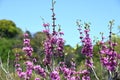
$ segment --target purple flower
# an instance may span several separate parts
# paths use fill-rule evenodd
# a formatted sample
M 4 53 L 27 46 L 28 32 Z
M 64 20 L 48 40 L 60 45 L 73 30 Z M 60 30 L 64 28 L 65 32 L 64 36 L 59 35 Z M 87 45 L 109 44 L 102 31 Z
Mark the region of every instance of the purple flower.
M 32 69 L 27 69 L 26 74 L 26 76 L 29 80 L 31 78 L 32 74 Z
M 43 30 L 44 33 L 49 34 L 49 30 Z
M 24 45 L 30 45 L 30 39 L 24 39 Z
M 19 73 L 23 72 L 22 71 L 22 69 L 20 67 L 15 70 Z
M 33 62 L 30 61 L 30 56 L 31 58 L 33 49 L 30 44 L 30 39 L 27 37 L 29 37 L 27 33 L 25 33 L 24 36 L 23 44 L 24 48 L 23 46 L 23 50 L 25 53 L 25 55 L 28 59 L 29 57 L 29 60 L 25 62 L 26 66 L 26 70 L 25 68 L 26 71 L 23 72 L 21 66 L 20 68 L 20 64 L 17 63 L 19 59 L 19 55 L 16 56 L 16 65 L 14 65 L 18 68 L 16 70 L 19 77 L 25 79 L 25 80 L 29 80 L 31 78 L 33 69 Z
M 89 29 L 85 29 L 84 31 L 86 35 L 90 30 Z
M 88 70 L 84 70 L 81 72 L 84 76 L 85 75 L 89 74 Z
M 22 36 L 27 37 L 29 36 L 28 33 L 23 33 L 25 34 Z
M 70 69 L 65 67 L 62 67 L 60 68 L 63 73 L 65 78 L 68 79 L 66 78 L 70 78 L 71 74 L 71 70 Z
M 29 46 L 25 46 L 24 48 L 23 46 L 23 51 L 25 51 L 27 56 L 32 56 L 32 54 L 33 48 Z
M 68 80 L 76 80 L 76 78 L 77 77 L 73 76 Z
M 25 46 L 27 47 L 23 47 L 23 51 L 30 52 L 31 51 L 32 53 L 33 50 L 34 49 L 29 46 Z
M 33 63 L 31 61 L 27 61 L 25 62 L 27 66 L 27 67 L 32 68 L 33 67 Z
M 32 68 L 40 75 L 44 78 L 46 77 L 46 73 L 45 70 L 41 67 L 39 66 L 41 65 L 37 65 Z
M 90 76 L 84 76 L 83 75 L 82 80 L 90 80 Z
M 82 80 L 90 80 L 90 75 L 89 77 L 90 72 L 88 70 L 84 70 L 81 72 L 82 76 Z
M 36 58 L 32 58 L 34 59 L 32 60 L 34 63 L 37 62 Z
M 26 53 L 27 56 L 32 56 L 32 53 L 33 49 L 30 44 L 30 39 L 27 38 L 29 36 L 25 36 L 24 35 L 25 39 L 23 40 L 24 46 L 22 50 Z M 26 34 L 26 33 L 25 32 L 25 34 Z
M 56 36 L 52 36 L 51 38 L 51 42 L 52 44 L 56 44 L 57 41 L 57 37 Z
M 85 62 L 86 66 L 91 67 L 93 67 L 93 63 L 90 59 L 86 59 L 86 64 Z
M 101 61 L 105 67 L 108 63 L 108 58 L 104 57 L 103 58 L 102 56 Z
M 59 37 L 56 44 L 57 44 L 58 56 L 63 56 L 64 45 L 64 41 L 63 38 Z
M 54 70 L 54 71 L 50 73 L 50 76 L 51 80 L 60 80 L 60 77 L 58 72 Z
M 64 35 L 64 33 L 63 32 L 59 32 L 60 35 Z
M 120 54 L 117 54 L 117 58 L 120 59 Z
M 18 73 L 18 75 L 20 78 L 24 78 L 25 80 L 26 74 L 25 72 L 20 72 L 22 73 Z
M 35 80 L 40 80 L 40 78 L 35 78 Z
M 44 23 L 43 26 L 45 27 L 49 27 L 51 25 L 48 23 Z
M 88 33 L 84 34 L 86 35 L 83 39 L 82 41 L 83 45 L 82 52 L 81 50 L 82 54 L 83 54 L 87 57 L 90 57 L 90 59 L 93 55 L 93 48 L 91 40 L 89 37 L 89 34 Z
M 36 71 L 40 68 L 41 68 L 40 65 L 37 65 L 32 68 Z
M 53 49 L 52 45 L 51 40 L 47 39 L 47 41 L 46 39 L 44 43 L 45 53 L 45 57 L 43 61 L 45 66 L 46 65 L 47 65 L 51 63 L 51 57 L 53 54 Z
M 101 45 L 100 56 L 101 54 L 101 63 L 102 63 L 104 67 L 106 67 L 107 70 L 114 71 L 117 65 L 117 61 L 116 60 L 117 56 L 117 52 L 115 51 L 114 50 L 114 49 L 111 44 L 113 43 L 109 42 L 109 47 L 106 46 L 105 43 Z
M 71 77 L 66 80 L 80 80 L 80 77 L 78 76 L 71 76 Z
M 20 67 L 20 64 L 15 64 L 15 67 Z

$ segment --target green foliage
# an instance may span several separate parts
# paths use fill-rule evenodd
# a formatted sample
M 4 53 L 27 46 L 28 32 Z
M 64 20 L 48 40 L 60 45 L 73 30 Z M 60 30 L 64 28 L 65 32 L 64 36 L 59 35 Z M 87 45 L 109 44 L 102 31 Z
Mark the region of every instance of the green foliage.
M 46 35 L 42 32 L 38 32 L 34 34 L 32 39 L 31 44 L 34 49 L 34 52 L 40 55 L 43 53 L 43 43 L 46 37 Z
M 96 45 L 99 43 L 96 43 L 93 48 L 93 54 L 94 58 L 97 58 L 98 60 L 99 56 L 99 45 Z
M 80 65 L 82 61 L 84 61 L 85 60 L 85 56 L 82 54 L 81 53 L 82 46 L 76 45 L 75 54 L 75 60 L 77 65 Z
M 70 63 L 72 59 L 73 59 L 75 55 L 74 52 L 74 48 L 73 48 L 69 45 L 65 45 L 64 48 L 65 61 L 68 66 L 70 66 L 72 64 Z
M 0 37 L 12 38 L 19 34 L 21 31 L 21 29 L 16 27 L 16 25 L 13 21 L 9 20 L 8 20 L 2 19 L 4 20 L 0 20 Z
M 23 44 L 22 43 L 23 37 L 23 33 L 21 29 L 16 27 L 15 23 L 13 21 L 9 20 L 0 20 L 0 56 L 3 62 L 3 63 L 7 63 L 6 62 L 8 58 L 8 52 L 9 54 L 10 66 L 11 74 L 15 74 L 13 76 L 17 79 L 16 73 L 13 73 L 12 70 L 14 70 L 13 63 L 15 57 L 15 53 L 20 53 L 22 59 L 25 59 L 24 53 L 22 51 Z M 71 60 L 74 60 L 76 63 L 78 71 L 79 70 L 82 69 L 80 70 L 84 69 L 85 56 L 81 54 L 81 52 L 82 46 L 77 45 L 75 48 L 74 48 L 69 45 L 65 45 L 64 48 L 64 55 L 65 61 L 69 68 L 71 65 Z M 44 52 L 44 45 L 43 43 L 46 37 L 46 35 L 42 32 L 36 32 L 32 37 L 32 35 L 29 31 L 25 31 L 29 34 L 31 40 L 31 44 L 33 48 L 34 51 L 33 56 L 33 57 L 37 57 L 36 58 L 41 65 L 42 67 L 42 62 L 44 55 L 43 56 Z M 107 71 L 101 66 L 99 55 L 99 45 L 98 47 L 99 42 L 97 42 L 94 46 L 93 52 L 94 58 L 93 58 L 95 69 L 95 70 L 97 73 L 98 77 L 102 80 L 106 80 L 107 74 L 106 75 Z M 120 52 L 120 36 L 119 36 L 115 34 L 112 35 L 112 40 L 118 43 L 118 46 L 115 47 L 115 52 L 116 50 L 119 54 Z M 5 77 L 5 73 L 1 70 L 0 71 L 0 75 L 2 75 L 2 77 Z M 93 73 L 91 73 L 91 76 L 93 80 L 95 80 L 94 77 Z M 106 43 L 107 45 L 107 40 Z M 63 76 L 62 74 L 61 76 Z M 1 80 L 1 76 L 0 78 Z M 33 76 L 34 78 L 34 75 Z
M 115 48 L 115 52 L 116 50 L 119 54 L 120 52 L 120 36 L 115 34 L 113 35 L 112 36 L 112 40 L 117 43 L 117 46 Z
M 22 41 L 21 42 L 23 35 L 23 34 L 22 30 L 20 28 L 16 27 L 16 25 L 13 21 L 9 20 L 8 20 L 2 19 L 4 20 L 0 20 L 0 56 L 3 62 L 6 62 L 8 56 L 8 52 L 10 56 L 10 60 L 13 61 L 14 59 L 14 52 L 13 54 L 12 49 L 17 48 L 21 48 L 22 44 L 21 45 Z
M 44 44 L 43 46 L 44 43 L 43 43 L 46 37 L 46 35 L 42 32 L 36 32 L 31 39 L 31 44 L 33 48 L 34 52 L 33 56 L 34 54 L 34 58 L 35 56 L 38 61 L 39 59 L 38 63 L 41 64 L 42 64 L 42 61 L 44 57 L 43 53 L 44 55 L 44 47 L 43 49 Z
M 19 40 L 12 39 L 0 38 L 0 56 L 3 62 L 6 62 L 8 56 L 8 52 L 10 56 L 10 60 L 12 60 L 13 62 L 14 57 L 14 53 L 12 52 L 12 48 L 13 49 L 18 46 L 20 47 L 19 43 L 20 45 L 21 43 L 21 41 Z M 17 46 L 17 44 L 18 44 L 18 45 Z

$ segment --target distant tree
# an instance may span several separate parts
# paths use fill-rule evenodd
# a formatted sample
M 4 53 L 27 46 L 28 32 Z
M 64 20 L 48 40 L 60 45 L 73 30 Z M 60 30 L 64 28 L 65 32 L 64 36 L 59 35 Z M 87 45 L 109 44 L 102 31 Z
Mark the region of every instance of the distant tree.
M 46 37 L 46 35 L 42 32 L 37 32 L 33 35 L 32 39 L 31 44 L 34 49 L 34 52 L 40 55 L 43 53 L 43 43 Z
M 10 60 L 11 61 L 15 60 L 14 59 L 14 54 L 12 53 L 15 53 L 11 51 L 15 48 L 22 48 L 22 43 L 21 45 L 23 37 L 23 32 L 20 28 L 16 27 L 16 25 L 13 21 L 4 19 L 1 20 L 0 21 L 0 56 L 3 62 L 6 62 L 7 60 L 8 54 L 9 52 Z
M 38 63 L 41 64 L 44 57 L 44 43 L 43 43 L 46 38 L 46 35 L 42 32 L 37 32 L 32 36 L 31 41 L 31 46 L 32 46 L 34 51 L 34 55 L 33 55 L 38 61 L 39 59 Z
M 81 62 L 85 60 L 85 56 L 81 53 L 82 45 L 81 47 L 78 43 L 75 48 L 75 60 L 77 65 L 81 65 Z
M 71 61 L 75 56 L 75 52 L 74 48 L 70 45 L 65 45 L 64 48 L 65 61 L 68 66 L 71 66 Z
M 0 20 L 0 37 L 12 38 L 16 36 L 17 35 L 23 31 L 19 28 L 15 26 L 17 25 L 13 22 L 14 21 L 4 19 L 2 20 Z
M 8 52 L 9 54 L 10 61 L 13 61 L 14 59 L 14 55 L 15 57 L 14 52 L 12 52 L 13 49 L 19 47 L 17 48 L 21 48 L 20 44 L 21 46 L 20 42 L 21 43 L 23 42 L 20 40 L 16 40 L 12 38 L 7 38 L 9 39 L 3 38 L 1 38 L 0 41 L 0 56 L 3 62 L 6 62 L 8 57 Z

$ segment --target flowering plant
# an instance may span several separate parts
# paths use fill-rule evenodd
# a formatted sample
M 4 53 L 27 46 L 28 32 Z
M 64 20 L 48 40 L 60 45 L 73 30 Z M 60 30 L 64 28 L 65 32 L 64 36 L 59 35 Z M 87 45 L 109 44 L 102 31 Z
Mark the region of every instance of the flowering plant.
M 23 64 L 25 65 L 25 69 L 22 69 L 21 64 L 19 64 L 19 53 L 16 54 L 15 64 L 16 70 L 17 73 L 20 78 L 25 80 L 29 80 L 31 79 L 33 74 L 41 75 L 38 78 L 38 76 L 33 80 L 42 80 L 40 79 L 49 80 L 60 80 L 63 78 L 66 80 L 91 80 L 91 78 L 90 74 L 93 73 L 96 79 L 96 80 L 100 80 L 101 78 L 97 76 L 97 73 L 96 73 L 94 64 L 93 59 L 94 54 L 93 53 L 93 45 L 92 40 L 89 33 L 90 31 L 90 25 L 86 23 L 85 24 L 84 30 L 79 21 L 77 21 L 78 30 L 80 34 L 80 38 L 82 45 L 81 54 L 85 56 L 85 65 L 83 70 L 79 69 L 78 71 L 76 68 L 76 62 L 73 60 L 71 60 L 71 65 L 69 68 L 66 64 L 64 58 L 65 57 L 64 50 L 64 44 L 65 42 L 63 38 L 61 37 L 65 34 L 61 31 L 60 26 L 59 27 L 58 32 L 56 29 L 56 25 L 55 21 L 56 21 L 54 9 L 55 2 L 56 1 L 52 0 L 52 10 L 51 8 L 52 14 L 52 32 L 50 31 L 50 27 L 51 25 L 48 23 L 43 22 L 43 27 L 46 28 L 42 31 L 46 34 L 46 39 L 44 42 L 44 54 L 43 65 L 36 64 L 37 60 L 36 59 L 32 57 L 32 52 L 34 51 L 30 43 L 29 35 L 26 33 L 24 34 L 23 45 L 24 46 L 22 50 L 23 50 L 27 59 Z M 110 31 L 108 44 L 107 45 L 104 41 L 103 42 L 104 38 L 102 33 L 102 39 L 103 40 L 99 41 L 99 52 L 101 65 L 108 71 L 108 80 L 117 80 L 118 78 L 118 69 L 119 65 L 118 61 L 119 57 L 117 52 L 115 51 L 115 47 L 117 44 L 117 43 L 112 41 L 112 36 L 111 38 L 112 32 L 112 27 L 113 23 L 114 22 L 110 21 Z M 60 76 L 62 75 L 63 77 Z

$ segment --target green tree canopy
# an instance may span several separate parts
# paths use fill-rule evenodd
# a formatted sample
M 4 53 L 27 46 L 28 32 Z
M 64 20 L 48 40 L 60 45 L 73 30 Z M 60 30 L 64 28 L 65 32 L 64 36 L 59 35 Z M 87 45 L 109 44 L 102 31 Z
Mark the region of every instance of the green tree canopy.
M 46 35 L 42 32 L 36 32 L 33 36 L 31 43 L 32 47 L 34 48 L 34 52 L 40 55 L 43 54 L 44 50 L 43 49 L 43 43 L 44 45 L 43 41 L 46 39 Z
M 0 37 L 12 38 L 19 34 L 21 32 L 23 31 L 19 28 L 15 26 L 17 25 L 13 22 L 14 21 L 4 19 L 2 20 L 0 20 Z

